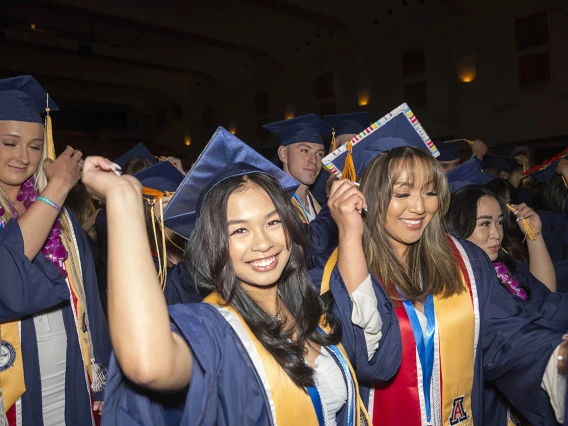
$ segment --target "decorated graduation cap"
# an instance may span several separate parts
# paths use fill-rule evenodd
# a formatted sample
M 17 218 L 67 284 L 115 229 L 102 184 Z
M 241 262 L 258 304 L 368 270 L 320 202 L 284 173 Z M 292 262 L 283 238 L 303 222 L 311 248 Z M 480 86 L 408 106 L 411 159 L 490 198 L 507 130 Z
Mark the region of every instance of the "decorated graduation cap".
M 325 157 L 323 163 L 327 170 L 339 178 L 344 178 L 355 180 L 355 176 L 360 176 L 369 162 L 382 152 L 398 147 L 409 146 L 420 148 L 436 157 L 440 154 L 436 147 L 428 136 L 407 104 L 403 104 L 364 130 L 347 143 Z
M 202 205 L 210 191 L 221 182 L 232 177 L 255 173 L 263 173 L 273 176 L 279 183 L 282 189 L 292 196 L 299 186 L 299 182 L 286 173 L 224 128 L 219 127 L 190 170 L 177 190 L 164 212 L 165 225 L 183 237 L 189 239 L 199 217 Z
M 483 172 L 482 163 L 475 155 L 471 159 L 446 174 L 449 184 L 451 194 L 460 189 L 464 187 L 475 184 L 484 185 L 497 178 L 496 177 L 488 173 Z
M 129 160 L 136 157 L 142 157 L 147 159 L 154 164 L 158 163 L 157 159 L 154 156 L 149 150 L 143 143 L 139 143 L 128 151 L 116 159 L 114 162 L 122 167 L 124 167 Z
M 40 85 L 32 75 L 24 75 L 0 80 L 0 121 L 6 120 L 45 124 L 47 157 L 55 160 L 55 151 L 52 134 L 52 126 L 51 119 L 49 115 L 49 111 L 59 111 L 58 107 L 41 85 Z M 45 121 L 41 119 L 41 114 L 46 114 Z
M 491 154 L 487 154 L 484 158 L 483 162 L 484 164 L 484 169 L 496 169 L 502 171 L 506 173 L 510 174 L 517 168 L 522 166 L 518 164 L 516 159 L 509 157 Z
M 542 164 L 537 165 L 534 167 L 525 171 L 523 178 L 524 179 L 530 176 L 536 181 L 541 183 L 551 179 L 555 176 L 558 163 L 561 159 L 568 158 L 568 147 L 563 152 L 559 153 L 550 159 L 545 160 Z
M 279 137 L 281 141 L 281 145 L 286 146 L 301 142 L 306 142 L 320 144 L 324 145 L 323 136 L 333 133 L 331 126 L 315 114 L 309 114 L 297 117 L 290 119 L 267 124 L 263 126 L 272 133 Z
M 437 143 L 436 146 L 440 154 L 437 158 L 438 161 L 452 161 L 460 158 L 459 150 L 457 141 L 450 141 L 446 142 Z

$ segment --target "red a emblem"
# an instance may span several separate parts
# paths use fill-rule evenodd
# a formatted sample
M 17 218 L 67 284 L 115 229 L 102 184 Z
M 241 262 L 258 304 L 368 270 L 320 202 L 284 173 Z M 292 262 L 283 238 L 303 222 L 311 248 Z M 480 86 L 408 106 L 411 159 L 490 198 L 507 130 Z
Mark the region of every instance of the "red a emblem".
M 449 421 L 451 426 L 457 425 L 467 420 L 468 419 L 468 415 L 463 406 L 464 395 L 454 399 L 452 403 L 452 410 Z

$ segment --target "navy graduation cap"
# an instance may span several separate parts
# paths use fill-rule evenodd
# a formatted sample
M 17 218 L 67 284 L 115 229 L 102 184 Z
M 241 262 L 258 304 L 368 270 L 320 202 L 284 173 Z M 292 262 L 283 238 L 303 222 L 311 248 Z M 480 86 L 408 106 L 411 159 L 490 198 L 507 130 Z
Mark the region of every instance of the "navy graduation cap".
M 286 146 L 301 142 L 308 142 L 310 143 L 325 144 L 322 137 L 332 133 L 332 127 L 315 114 L 309 114 L 286 120 L 267 124 L 262 126 L 280 138 L 282 146 Z
M 475 155 L 471 159 L 446 174 L 449 184 L 451 194 L 463 187 L 475 184 L 484 185 L 497 178 L 496 177 L 488 173 L 483 172 L 482 163 Z
M 138 143 L 138 144 L 124 154 L 117 158 L 114 162 L 120 166 L 124 167 L 126 163 L 130 160 L 135 157 L 141 157 L 146 158 L 152 162 L 153 165 L 159 163 L 146 146 L 142 143 Z
M 532 169 L 527 170 L 524 174 L 523 179 L 524 179 L 530 176 L 537 182 L 541 183 L 549 180 L 553 178 L 556 174 L 556 169 L 560 160 L 568 157 L 568 148 L 549 159 L 544 161 L 542 164 L 534 166 Z
M 483 162 L 485 169 L 496 169 L 504 172 L 510 174 L 517 168 L 522 167 L 517 161 L 516 159 L 510 157 L 488 154 L 484 158 Z
M 293 178 L 235 136 L 223 127 L 219 127 L 186 176 L 168 205 L 164 211 L 164 224 L 188 240 L 199 217 L 202 204 L 210 191 L 218 184 L 231 177 L 254 173 L 263 173 L 271 175 L 277 180 L 284 191 L 288 192 L 291 198 L 300 184 Z
M 339 136 L 347 134 L 352 134 L 357 135 L 371 125 L 370 117 L 368 112 L 361 112 L 357 113 L 353 113 L 329 115 L 322 116 L 323 118 L 333 129 L 335 136 Z
M 457 142 L 452 141 L 445 143 L 446 142 L 437 143 L 436 147 L 440 153 L 440 154 L 437 158 L 438 161 L 452 161 L 460 158 L 459 150 Z
M 382 152 L 395 148 L 405 146 L 413 146 L 424 150 L 436 157 L 440 154 L 436 147 L 428 136 L 407 104 L 403 104 L 376 122 L 352 139 L 352 155 L 356 173 L 358 177 L 372 159 Z M 346 163 L 348 148 L 348 144 L 342 146 L 324 158 L 323 163 L 327 170 L 340 179 Z
M 175 192 L 183 180 L 185 175 L 179 171 L 179 170 L 168 161 L 164 161 L 147 168 L 138 172 L 133 175 L 135 177 L 141 182 L 143 186 L 149 188 L 163 192 Z
M 48 95 L 41 85 L 30 75 L 24 75 L 0 80 L 0 120 L 9 120 L 44 124 L 40 114 L 46 113 L 48 111 L 59 111 L 58 107 Z

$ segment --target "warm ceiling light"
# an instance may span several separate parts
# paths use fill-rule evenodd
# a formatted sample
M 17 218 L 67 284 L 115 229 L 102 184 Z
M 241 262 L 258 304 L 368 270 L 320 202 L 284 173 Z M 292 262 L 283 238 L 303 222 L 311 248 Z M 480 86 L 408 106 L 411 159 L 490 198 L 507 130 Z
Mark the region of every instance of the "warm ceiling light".
M 185 136 L 185 144 L 186 146 L 190 146 L 191 144 L 191 140 L 190 136 Z
M 285 119 L 291 119 L 295 117 L 295 112 L 293 108 L 288 108 L 285 113 Z
M 360 89 L 358 95 L 358 105 L 361 106 L 367 106 L 370 102 L 370 90 L 368 89 Z
M 32 30 L 36 30 L 36 25 L 32 23 L 31 25 L 30 23 L 30 29 Z
M 476 78 L 476 57 L 473 53 L 469 55 L 461 58 L 457 62 L 457 72 L 459 81 L 463 83 L 468 83 L 473 82 Z
M 231 134 L 235 135 L 237 131 L 237 127 L 235 123 L 234 122 L 230 122 L 232 123 L 229 123 L 229 130 Z

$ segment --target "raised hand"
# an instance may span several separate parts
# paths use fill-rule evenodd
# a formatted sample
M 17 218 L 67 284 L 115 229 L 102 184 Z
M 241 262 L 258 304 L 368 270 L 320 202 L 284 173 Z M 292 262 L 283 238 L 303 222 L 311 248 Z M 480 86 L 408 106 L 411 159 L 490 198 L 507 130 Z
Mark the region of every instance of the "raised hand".
M 120 166 L 103 157 L 92 156 L 86 158 L 82 172 L 82 181 L 89 192 L 93 197 L 101 201 L 105 201 L 109 194 L 113 191 L 134 191 L 141 195 L 141 184 L 136 178 L 127 175 L 121 176 L 120 171 Z
M 337 180 L 332 184 L 328 204 L 331 214 L 338 227 L 340 235 L 349 235 L 359 238 L 363 235 L 363 228 L 362 211 L 366 210 L 367 206 L 365 197 L 356 184 L 348 180 Z
M 46 159 L 44 162 L 43 167 L 49 182 L 56 182 L 63 190 L 70 191 L 78 182 L 81 176 L 81 170 L 83 166 L 82 154 L 81 151 L 75 150 L 72 147 L 68 146 L 62 154 L 58 156 L 56 160 Z
M 511 205 L 515 209 L 515 213 L 517 218 L 517 222 L 523 219 L 528 219 L 534 231 L 538 234 L 540 234 L 542 229 L 542 223 L 538 214 L 524 203 L 517 205 Z M 525 227 L 521 226 L 521 230 L 526 234 Z

